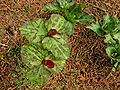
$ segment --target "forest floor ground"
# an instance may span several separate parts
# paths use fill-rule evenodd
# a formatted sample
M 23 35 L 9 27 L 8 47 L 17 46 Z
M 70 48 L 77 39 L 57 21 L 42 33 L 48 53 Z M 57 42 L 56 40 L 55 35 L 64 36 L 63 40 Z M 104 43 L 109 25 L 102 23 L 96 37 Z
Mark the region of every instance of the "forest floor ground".
M 64 68 L 61 72 L 52 76 L 51 77 L 49 81 L 44 86 L 43 84 L 42 90 L 120 90 L 120 70 L 113 73 L 111 72 L 112 66 L 110 62 L 110 60 L 107 56 L 105 51 L 105 47 L 104 38 L 102 38 L 97 35 L 92 31 L 88 29 L 84 28 L 89 24 L 87 23 L 83 23 L 85 24 L 76 24 L 75 27 L 75 31 L 72 36 L 69 37 L 68 40 L 70 47 L 71 51 L 71 55 L 69 59 L 68 59 Z M 19 52 L 15 53 L 17 54 L 13 56 L 10 55 L 5 57 L 3 54 L 4 52 L 8 52 L 12 49 L 18 47 L 19 47 L 20 44 L 24 44 L 25 42 L 24 38 L 20 35 L 18 28 L 25 22 L 38 17 L 44 17 L 40 13 L 41 8 L 46 4 L 50 2 L 52 2 L 52 0 L 0 0 L 0 24 L 3 29 L 4 30 L 0 32 L 1 37 L 0 42 L 0 90 L 14 90 L 15 88 L 14 83 L 14 79 L 9 75 L 14 71 L 16 64 L 16 63 L 19 58 Z M 103 14 L 108 13 L 111 15 L 120 17 L 120 0 L 76 0 L 76 2 L 81 3 L 85 3 L 89 6 L 83 10 L 91 15 L 97 20 L 101 20 Z M 7 30 L 9 26 L 12 28 L 12 32 Z M 24 88 L 22 89 L 21 87 L 21 90 L 25 90 Z

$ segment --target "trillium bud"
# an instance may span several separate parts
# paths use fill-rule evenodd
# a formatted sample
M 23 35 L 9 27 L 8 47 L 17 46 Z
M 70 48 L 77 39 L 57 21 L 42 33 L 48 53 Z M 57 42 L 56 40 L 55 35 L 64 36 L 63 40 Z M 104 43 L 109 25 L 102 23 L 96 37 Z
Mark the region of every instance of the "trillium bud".
M 57 34 L 57 33 L 56 29 L 50 29 L 48 33 L 48 36 L 52 37 L 53 36 Z
M 44 60 L 43 59 L 42 64 L 48 67 L 49 68 L 54 68 L 54 62 L 51 60 Z

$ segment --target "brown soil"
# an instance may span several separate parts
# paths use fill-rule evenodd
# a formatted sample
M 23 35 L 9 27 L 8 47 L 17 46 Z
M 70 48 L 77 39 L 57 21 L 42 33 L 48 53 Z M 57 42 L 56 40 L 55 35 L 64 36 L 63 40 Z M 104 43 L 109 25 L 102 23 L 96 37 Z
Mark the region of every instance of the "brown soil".
M 73 35 L 68 39 L 70 45 L 71 51 L 71 55 L 64 68 L 61 72 L 52 76 L 51 75 L 50 81 L 45 84 L 42 88 L 42 90 L 120 90 L 120 70 L 115 73 L 111 73 L 112 64 L 111 66 L 110 61 L 105 52 L 105 47 L 104 40 L 105 39 L 98 36 L 93 32 L 90 30 L 85 28 L 85 27 L 90 24 L 76 24 L 75 27 L 75 31 Z M 13 48 L 20 47 L 25 41 L 23 37 L 19 35 L 19 29 L 18 31 L 19 26 L 23 24 L 24 22 L 28 21 L 37 17 L 42 17 L 40 13 L 40 9 L 47 3 L 53 1 L 51 0 L 0 0 L 0 24 L 3 29 L 4 29 L 3 32 L 0 32 L 1 37 L 0 38 L 0 90 L 15 90 L 14 82 L 12 81 L 15 79 L 10 76 L 12 72 L 13 72 L 16 65 L 16 61 L 20 59 L 19 54 L 19 52 L 13 56 L 14 55 L 9 55 L 5 54 L 8 56 L 3 55 L 3 52 L 8 52 Z M 102 15 L 106 13 L 107 12 L 112 15 L 114 15 L 120 17 L 120 0 L 75 0 L 80 3 L 84 3 L 88 4 L 88 8 L 87 8 L 83 10 L 96 18 L 94 19 L 101 20 Z M 10 25 L 12 29 L 11 33 L 8 29 Z

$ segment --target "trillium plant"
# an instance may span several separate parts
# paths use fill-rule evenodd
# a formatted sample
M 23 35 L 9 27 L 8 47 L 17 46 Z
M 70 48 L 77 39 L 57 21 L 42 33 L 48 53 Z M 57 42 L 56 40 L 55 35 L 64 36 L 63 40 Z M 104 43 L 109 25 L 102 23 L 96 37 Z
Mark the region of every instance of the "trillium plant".
M 27 23 L 20 27 L 21 34 L 26 37 L 29 42 L 29 43 L 22 46 L 21 49 L 21 53 L 22 63 L 27 66 L 27 70 L 24 69 L 20 71 L 25 74 L 20 76 L 24 77 L 24 79 L 22 81 L 22 83 L 27 84 L 31 84 L 29 83 L 36 84 L 41 84 L 45 82 L 50 76 L 52 74 L 56 72 L 58 72 L 62 70 L 66 61 L 70 55 L 70 51 L 69 46 L 67 42 L 67 32 L 69 32 L 69 30 L 73 29 L 73 26 L 69 21 L 65 20 L 63 16 L 56 14 L 52 14 L 50 18 L 47 20 L 43 20 L 45 19 L 38 18 Z
M 84 22 L 92 20 L 91 16 L 90 16 L 87 14 L 82 12 L 81 9 L 87 6 L 83 4 L 78 4 L 71 0 L 58 0 L 56 1 L 48 4 L 43 7 L 42 12 L 42 13 L 48 11 L 53 11 L 53 13 L 57 13 L 56 12 L 59 14 L 52 14 L 49 19 L 44 18 L 37 18 L 22 25 L 19 29 L 22 35 L 26 37 L 26 38 L 29 42 L 21 47 L 21 59 L 23 60 L 18 63 L 24 67 L 21 68 L 17 67 L 17 72 L 19 72 L 19 76 L 16 81 L 16 85 L 18 86 L 23 85 L 27 85 L 31 84 L 36 85 L 41 85 L 47 81 L 48 81 L 50 76 L 55 73 L 60 72 L 63 68 L 67 59 L 69 58 L 70 54 L 70 50 L 69 46 L 67 42 L 67 37 L 71 35 L 73 35 L 72 34 L 74 30 L 74 23 L 77 22 Z
M 113 69 L 111 70 L 115 71 L 120 68 L 120 22 L 117 17 L 110 16 L 109 14 L 103 16 L 103 21 L 99 22 L 100 21 L 97 21 L 90 26 L 86 27 L 92 30 L 98 34 L 100 36 L 105 37 L 104 43 L 105 42 L 107 44 L 106 48 L 106 52 L 108 56 L 111 60 L 112 65 L 113 63 Z

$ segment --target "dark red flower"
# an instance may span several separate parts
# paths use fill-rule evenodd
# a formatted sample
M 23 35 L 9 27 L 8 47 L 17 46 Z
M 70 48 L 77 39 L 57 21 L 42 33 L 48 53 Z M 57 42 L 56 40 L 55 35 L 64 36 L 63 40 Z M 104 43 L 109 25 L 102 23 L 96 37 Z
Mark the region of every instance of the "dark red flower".
M 43 59 L 42 64 L 48 67 L 49 68 L 54 68 L 54 62 L 51 60 L 44 60 Z
M 48 36 L 52 37 L 53 36 L 57 34 L 57 33 L 56 29 L 50 29 L 48 33 Z

